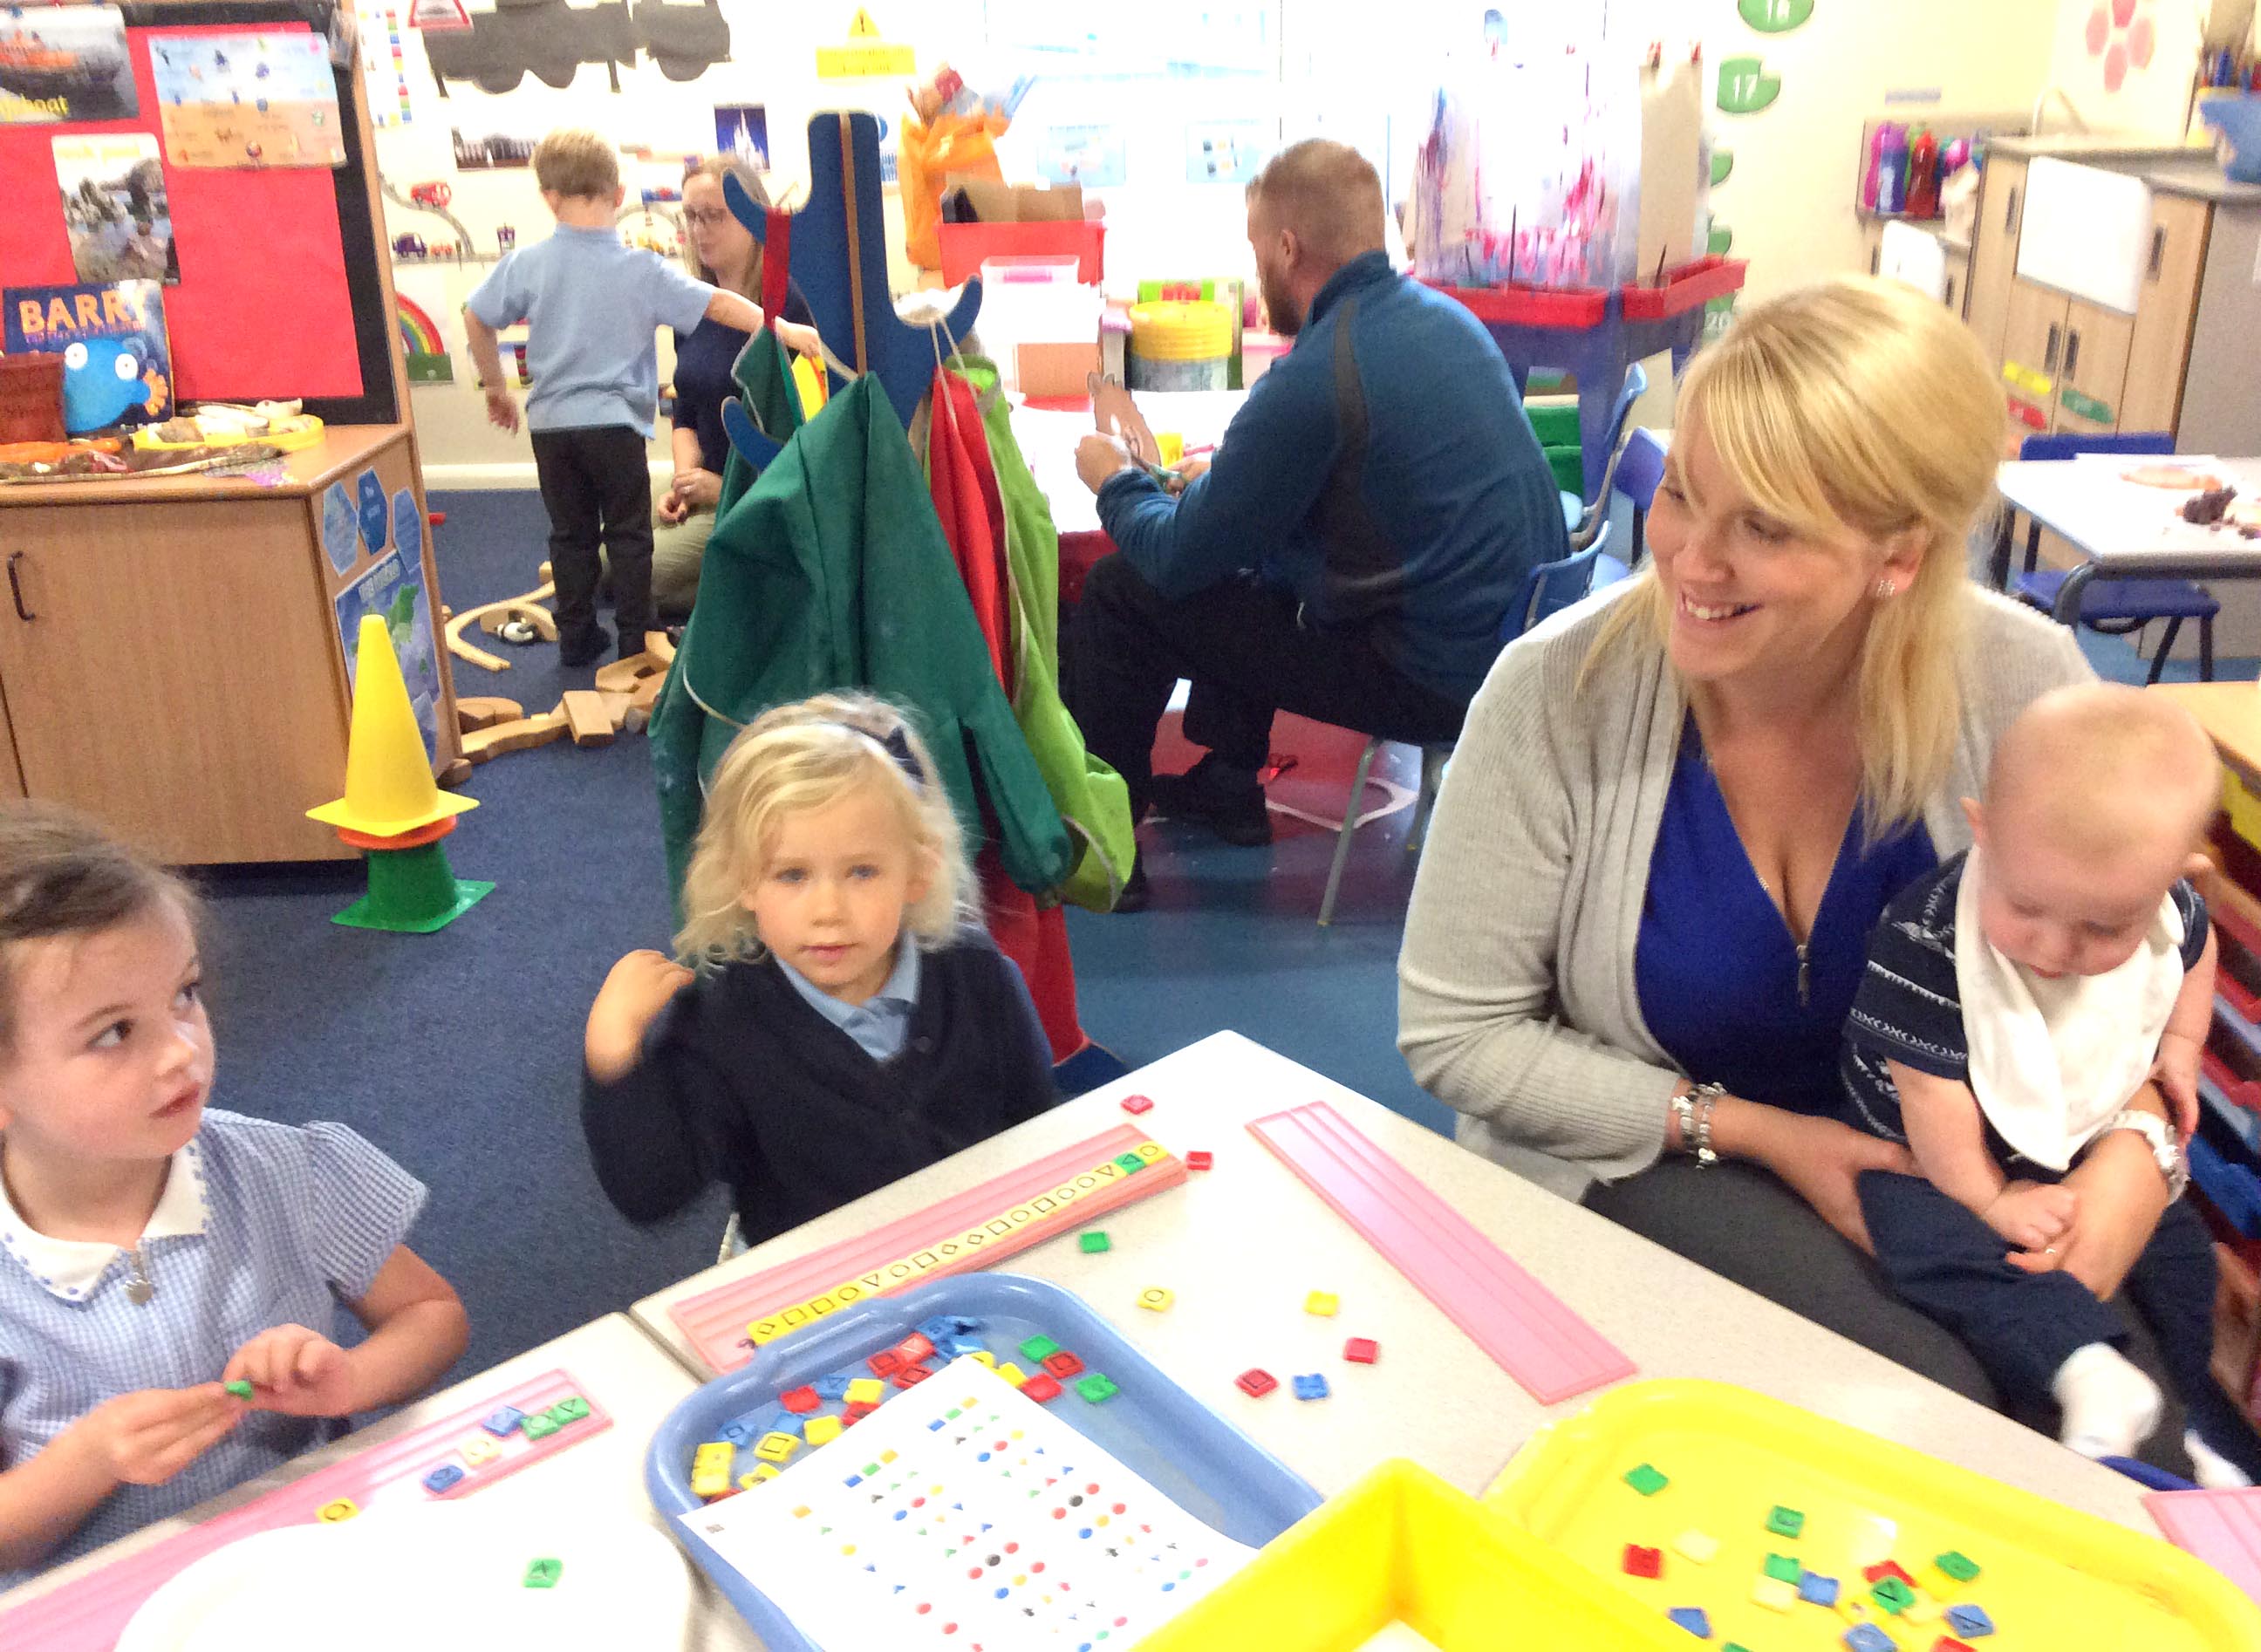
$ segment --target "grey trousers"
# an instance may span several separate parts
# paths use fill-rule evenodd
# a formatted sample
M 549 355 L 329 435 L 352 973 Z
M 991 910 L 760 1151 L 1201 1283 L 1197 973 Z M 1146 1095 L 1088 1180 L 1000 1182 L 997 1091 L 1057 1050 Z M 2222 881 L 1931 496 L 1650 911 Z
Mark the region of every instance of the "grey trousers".
M 2058 1424 L 2053 1404 L 2007 1407 L 1975 1357 L 1942 1327 L 1896 1296 L 1875 1261 L 1836 1234 L 1801 1197 L 1764 1169 L 1735 1161 L 1700 1170 L 1692 1160 L 1670 1157 L 1633 1178 L 1590 1188 L 1583 1201 L 1587 1208 L 1925 1377 L 2054 1437 Z M 2167 1380 L 2156 1338 L 2122 1296 L 2109 1304 L 2129 1329 L 2125 1351 L 2168 1395 L 2163 1422 L 2140 1454 L 2152 1465 L 2188 1478 L 2192 1468 L 2182 1444 L 2184 1413 Z

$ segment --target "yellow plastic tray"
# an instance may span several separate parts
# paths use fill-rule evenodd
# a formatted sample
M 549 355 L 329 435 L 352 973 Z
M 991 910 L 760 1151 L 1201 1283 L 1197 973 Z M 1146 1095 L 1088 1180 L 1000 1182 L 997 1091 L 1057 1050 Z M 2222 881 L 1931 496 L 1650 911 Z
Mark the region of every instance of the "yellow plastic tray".
M 1624 1385 L 1525 1445 L 1484 1498 L 1536 1540 L 1567 1552 L 1659 1615 L 1670 1606 L 1701 1605 L 1711 1616 L 1715 1642 L 1739 1642 L 1755 1652 L 1840 1647 L 1848 1622 L 1837 1612 L 1801 1601 L 1783 1613 L 1755 1603 L 1751 1591 L 1769 1555 L 1784 1555 L 1867 1597 L 1863 1567 L 1888 1557 L 1906 1569 L 1936 1605 L 1977 1604 L 1992 1617 L 1998 1633 L 1973 1644 L 1982 1652 L 2191 1652 L 2261 1649 L 2261 1611 L 2214 1569 L 2164 1542 L 1736 1387 L 1696 1381 L 1655 1381 Z M 1870 1617 L 1901 1648 L 1923 1652 L 1952 1631 L 1943 1620 L 1916 1623 L 1874 1611 Z M 1626 1574 L 1620 1562 L 1628 1542 L 1664 1550 L 1663 1576 L 1654 1582 Z M 1675 1550 L 1675 1539 L 1692 1528 L 1719 1541 L 1717 1556 L 1700 1565 Z M 1959 1585 L 1934 1569 L 1934 1558 L 1952 1549 L 1978 1563 L 1979 1576 Z M 1625 1472 L 1645 1462 L 1670 1477 L 1666 1489 L 1646 1498 L 1624 1482 Z M 1766 1523 L 1776 1505 L 1803 1512 L 1804 1533 L 1794 1540 L 1770 1534 Z
M 133 441 L 137 448 L 155 451 L 175 451 L 260 442 L 284 451 L 294 451 L 315 446 L 324 439 L 325 430 L 321 420 L 315 417 L 306 427 L 281 435 L 259 434 L 244 435 L 231 442 L 169 442 L 155 436 L 153 426 L 136 432 Z
M 1679 1652 L 1694 1645 L 1681 1630 L 1628 1600 L 1410 1461 L 1386 1462 L 1272 1541 L 1252 1563 L 1200 1604 L 1138 1643 L 1139 1652 L 1348 1652 L 1371 1645 L 1415 1643 L 1376 1639 L 1399 1628 L 1412 1630 L 1439 1652 L 1501 1652 L 1501 1648 L 1626 1648 L 1630 1652 Z

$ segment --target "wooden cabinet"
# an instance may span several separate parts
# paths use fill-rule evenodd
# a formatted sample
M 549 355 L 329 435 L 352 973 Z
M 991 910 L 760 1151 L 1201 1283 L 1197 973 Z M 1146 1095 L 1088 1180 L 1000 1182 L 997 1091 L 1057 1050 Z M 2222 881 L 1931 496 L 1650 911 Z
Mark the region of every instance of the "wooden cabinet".
M 5 714 L 4 702 L 0 702 L 0 801 L 24 798 L 25 794 L 11 733 Z
M 2142 295 L 2129 346 L 2128 369 L 2121 399 L 2120 427 L 2133 430 L 2176 429 L 2179 424 L 2178 406 L 2186 371 L 2194 316 L 2201 288 L 2200 275 L 2206 258 L 2212 212 L 2207 202 L 2194 198 L 2154 193 L 2152 236 Z
M 354 853 L 304 811 L 338 795 L 344 779 L 349 706 L 341 614 L 359 606 L 347 590 L 374 572 L 389 591 L 420 585 L 427 614 L 439 611 L 429 545 L 405 426 L 334 430 L 321 446 L 291 456 L 284 482 L 263 487 L 238 478 L 27 485 L 0 489 L 0 553 L 10 578 L 9 607 L 0 609 L 1 788 L 81 807 L 167 861 L 181 864 L 339 858 Z M 359 522 L 334 557 L 322 548 L 323 497 L 341 483 L 348 496 L 414 502 L 387 515 L 383 543 L 370 544 Z M 452 693 L 441 670 L 439 764 L 457 754 Z
M 1965 320 L 1990 356 L 1999 359 L 2003 349 L 2014 274 L 2028 163 L 2024 160 L 1997 154 L 1989 159 L 1983 172 L 1964 308 Z

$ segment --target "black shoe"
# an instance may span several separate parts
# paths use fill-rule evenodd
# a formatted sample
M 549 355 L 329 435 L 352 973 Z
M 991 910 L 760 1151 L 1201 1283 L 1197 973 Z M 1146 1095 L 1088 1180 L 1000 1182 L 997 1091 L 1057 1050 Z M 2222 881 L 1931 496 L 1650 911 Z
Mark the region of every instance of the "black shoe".
M 1183 775 L 1153 775 L 1149 794 L 1153 809 L 1172 819 L 1205 822 L 1226 844 L 1250 848 L 1273 842 L 1273 829 L 1262 787 L 1253 779 L 1242 780 L 1228 777 L 1212 756 L 1204 758 Z
M 1136 865 L 1117 894 L 1112 911 L 1120 915 L 1144 912 L 1148 907 L 1151 892 L 1142 858 Z
M 593 664 L 604 656 L 612 641 L 599 627 L 588 635 L 568 639 L 561 636 L 559 645 L 560 664 L 566 669 L 578 669 Z

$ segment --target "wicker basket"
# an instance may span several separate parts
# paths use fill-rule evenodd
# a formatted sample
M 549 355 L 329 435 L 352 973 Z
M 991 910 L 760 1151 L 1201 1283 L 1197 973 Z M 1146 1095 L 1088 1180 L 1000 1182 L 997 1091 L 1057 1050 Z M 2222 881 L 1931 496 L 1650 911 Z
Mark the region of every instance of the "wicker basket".
M 62 410 L 63 358 L 58 354 L 31 353 L 0 356 L 0 442 L 61 441 L 66 435 Z

